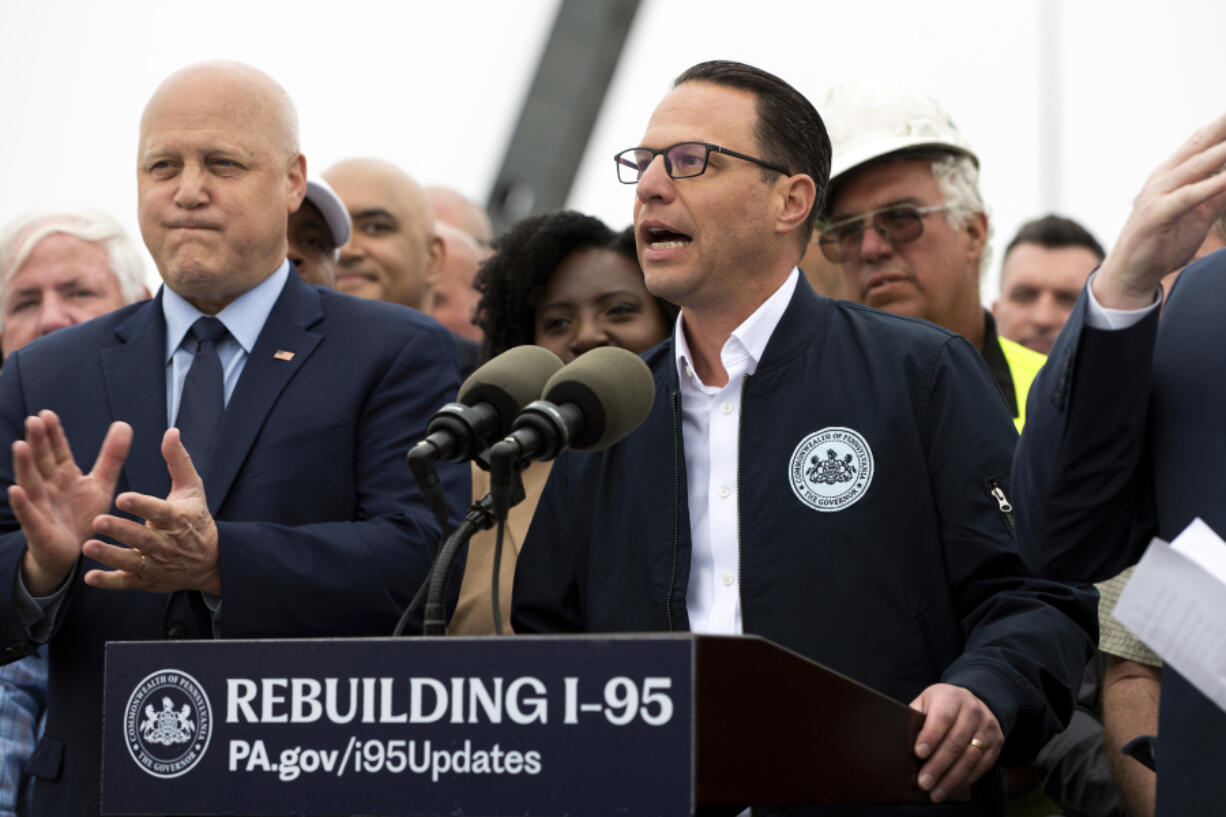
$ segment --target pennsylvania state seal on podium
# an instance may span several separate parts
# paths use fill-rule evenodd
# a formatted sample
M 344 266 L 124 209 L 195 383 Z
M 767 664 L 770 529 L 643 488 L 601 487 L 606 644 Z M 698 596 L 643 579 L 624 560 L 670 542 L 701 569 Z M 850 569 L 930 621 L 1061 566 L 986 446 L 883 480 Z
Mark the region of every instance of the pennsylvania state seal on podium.
M 163 669 L 147 675 L 135 688 L 125 708 L 125 742 L 132 759 L 150 775 L 161 778 L 175 778 L 191 770 L 202 758 L 208 746 L 213 724 L 211 706 L 203 687 L 191 675 L 174 669 Z

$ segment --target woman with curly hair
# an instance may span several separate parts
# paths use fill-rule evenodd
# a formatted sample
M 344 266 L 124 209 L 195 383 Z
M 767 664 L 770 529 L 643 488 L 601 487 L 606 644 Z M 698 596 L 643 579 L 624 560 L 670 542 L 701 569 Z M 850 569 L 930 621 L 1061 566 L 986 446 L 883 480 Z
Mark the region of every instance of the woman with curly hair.
M 474 321 L 484 332 L 483 355 L 486 360 L 518 345 L 533 344 L 547 348 L 568 363 L 589 349 L 612 344 L 639 354 L 668 338 L 677 316 L 676 307 L 649 294 L 637 258 L 632 227 L 617 233 L 596 218 L 572 211 L 557 211 L 523 219 L 493 243 L 494 254 L 481 265 L 473 284 L 482 294 Z M 486 634 L 495 632 L 491 588 L 495 539 L 493 531 L 483 531 L 471 539 L 460 598 L 448 630 L 452 634 Z M 526 499 L 510 511 L 505 528 L 504 551 L 499 570 L 499 604 L 502 622 L 509 621 L 510 595 L 515 561 L 552 463 L 534 462 L 522 472 Z M 473 467 L 474 499 L 489 491 L 489 474 Z
M 599 219 L 573 211 L 558 211 L 525 218 L 493 243 L 495 254 L 483 264 L 473 284 L 482 294 L 475 321 L 484 332 L 484 355 L 487 359 L 520 344 L 536 344 L 552 350 L 566 363 L 595 346 L 615 345 L 640 353 L 667 338 L 677 313 L 676 307 L 647 293 L 638 263 L 632 227 L 616 233 Z

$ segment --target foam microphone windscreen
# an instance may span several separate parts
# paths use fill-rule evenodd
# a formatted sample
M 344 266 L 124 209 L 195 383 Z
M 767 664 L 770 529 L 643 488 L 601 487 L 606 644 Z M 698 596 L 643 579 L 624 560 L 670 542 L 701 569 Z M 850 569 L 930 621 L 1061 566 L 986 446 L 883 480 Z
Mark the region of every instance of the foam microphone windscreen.
M 552 376 L 563 368 L 562 360 L 552 352 L 542 347 L 533 345 L 521 345 L 510 349 L 492 359 L 473 372 L 460 387 L 457 398 L 460 403 L 470 406 L 483 402 L 491 404 L 499 414 L 499 427 L 496 437 L 510 433 L 515 416 L 525 405 L 541 398 L 545 386 Z
M 599 450 L 614 444 L 624 438 L 645 420 L 651 408 L 655 394 L 654 378 L 648 366 L 637 355 L 619 347 L 602 347 L 586 352 L 554 374 L 545 386 L 542 398 L 556 405 L 571 403 L 579 407 L 584 417 L 584 427 L 570 442 L 570 449 L 581 451 Z

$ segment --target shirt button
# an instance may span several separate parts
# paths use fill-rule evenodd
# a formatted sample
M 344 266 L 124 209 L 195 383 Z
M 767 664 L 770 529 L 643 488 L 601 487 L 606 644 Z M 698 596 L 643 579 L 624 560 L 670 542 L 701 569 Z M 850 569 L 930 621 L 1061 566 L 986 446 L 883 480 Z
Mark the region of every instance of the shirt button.
M 728 486 L 724 485 L 719 487 L 718 491 L 720 498 L 726 498 L 730 496 L 731 490 Z
M 720 410 L 723 414 L 728 415 L 733 411 L 733 407 L 731 403 L 727 401 L 723 401 L 720 406 Z
M 731 572 L 724 572 L 722 575 L 723 584 L 728 585 L 732 585 L 735 581 L 735 575 Z

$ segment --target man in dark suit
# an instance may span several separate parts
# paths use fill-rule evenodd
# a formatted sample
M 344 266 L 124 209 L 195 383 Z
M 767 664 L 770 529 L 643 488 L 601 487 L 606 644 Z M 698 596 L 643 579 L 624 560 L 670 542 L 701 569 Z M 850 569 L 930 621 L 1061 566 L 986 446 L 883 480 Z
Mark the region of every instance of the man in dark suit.
M 1226 534 L 1226 482 L 1219 476 L 1226 449 L 1221 407 L 1226 396 L 1226 349 L 1220 341 L 1222 317 L 1226 312 L 1226 253 L 1210 255 L 1184 269 L 1163 307 L 1160 279 L 1191 260 L 1212 224 L 1226 212 L 1226 120 L 1225 115 L 1199 131 L 1149 177 L 1115 246 L 1087 285 L 1031 391 L 1027 423 L 1013 468 L 1018 540 L 1027 558 L 1044 573 L 1067 580 L 1106 580 L 1139 559 L 1152 536 L 1172 539 L 1198 515 L 1220 534 Z M 1221 773 L 1226 757 L 1226 714 L 1169 666 L 1162 669 L 1156 815 L 1220 814 L 1226 797 L 1226 780 Z
M 212 62 L 172 74 L 156 91 L 142 117 L 138 160 L 141 231 L 165 284 L 155 299 L 40 339 L 11 355 L 0 376 L 0 440 L 13 446 L 13 470 L 0 466 L 9 501 L 0 503 L 0 649 L 9 661 L 50 642 L 49 721 L 32 761 L 35 815 L 98 813 L 101 689 L 104 641 L 161 638 L 377 635 L 388 633 L 425 573 L 439 534 L 404 461 L 404 452 L 422 433 L 427 419 L 457 388 L 454 346 L 442 327 L 410 310 L 303 285 L 286 260 L 286 218 L 303 200 L 306 179 L 292 104 L 276 82 L 247 66 Z M 441 470 L 451 508 L 460 509 L 468 496 L 467 468 Z M 96 453 L 97 460 L 88 472 L 77 464 Z

